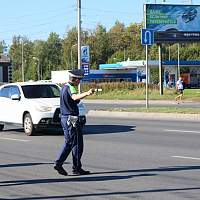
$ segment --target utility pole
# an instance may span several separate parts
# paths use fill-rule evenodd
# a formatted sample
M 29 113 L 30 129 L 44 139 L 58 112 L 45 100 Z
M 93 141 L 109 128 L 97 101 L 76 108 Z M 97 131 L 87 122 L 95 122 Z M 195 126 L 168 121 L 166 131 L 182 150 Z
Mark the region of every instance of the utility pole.
M 81 0 L 77 0 L 78 17 L 78 69 L 81 69 L 81 63 L 82 65 L 81 60 Z M 80 83 L 78 87 L 79 93 L 81 93 L 81 87 Z
M 81 69 L 81 0 L 77 0 L 78 14 L 78 69 Z

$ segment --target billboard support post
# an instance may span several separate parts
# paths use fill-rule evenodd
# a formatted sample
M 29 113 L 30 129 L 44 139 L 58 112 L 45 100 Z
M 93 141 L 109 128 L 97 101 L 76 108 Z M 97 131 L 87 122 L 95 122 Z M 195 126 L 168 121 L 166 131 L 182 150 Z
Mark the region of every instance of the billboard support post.
M 163 74 L 162 71 L 163 73 L 162 64 L 162 44 L 159 44 L 159 81 L 160 95 L 163 95 Z
M 178 50 L 177 64 L 177 81 L 180 76 L 180 45 L 178 42 L 178 48 L 177 52 Z

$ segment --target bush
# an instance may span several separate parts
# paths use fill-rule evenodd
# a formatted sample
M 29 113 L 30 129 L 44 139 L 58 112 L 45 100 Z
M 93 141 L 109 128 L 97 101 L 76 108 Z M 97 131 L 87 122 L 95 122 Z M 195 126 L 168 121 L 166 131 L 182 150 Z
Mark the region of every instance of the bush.
M 83 83 L 82 86 L 83 91 L 88 90 L 91 88 L 100 88 L 104 91 L 101 92 L 107 92 L 105 93 L 115 90 L 128 90 L 141 89 L 145 87 L 145 84 L 143 83 L 124 82 L 110 82 L 106 83 Z

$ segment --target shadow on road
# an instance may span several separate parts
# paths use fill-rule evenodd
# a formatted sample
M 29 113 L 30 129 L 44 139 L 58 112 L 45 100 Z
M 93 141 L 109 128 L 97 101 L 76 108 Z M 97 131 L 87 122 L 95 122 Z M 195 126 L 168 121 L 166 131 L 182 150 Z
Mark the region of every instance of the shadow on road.
M 91 175 L 85 176 L 72 176 L 72 175 L 65 178 L 37 179 L 27 179 L 10 181 L 0 181 L 0 187 L 12 186 L 21 185 L 45 184 L 55 183 L 76 182 L 84 182 L 95 181 L 93 182 L 102 181 L 119 180 L 123 179 L 127 179 L 144 176 L 153 176 L 160 175 L 157 173 L 162 172 L 178 171 L 193 170 L 199 170 L 200 166 L 173 166 L 171 167 L 166 167 L 158 168 L 146 169 L 126 170 L 113 171 L 101 172 L 92 173 Z M 21 165 L 27 164 L 25 165 L 30 165 L 49 164 L 47 163 L 25 163 Z M 125 173 L 130 173 L 127 175 L 122 175 Z M 106 177 L 105 174 L 111 174 L 109 175 L 111 176 L 106 175 Z M 119 175 L 112 175 L 114 174 L 121 174 Z M 103 174 L 105 175 L 100 176 L 98 176 L 102 174 Z M 48 163 L 50 164 L 52 164 L 52 163 Z
M 66 178 L 47 179 L 30 179 L 10 181 L 0 181 L 0 187 L 4 187 L 15 186 L 24 185 L 43 184 L 58 183 L 77 182 L 81 182 L 100 181 L 106 181 L 119 180 L 132 178 L 136 177 L 147 176 L 153 176 L 156 174 L 139 174 L 137 175 L 126 175 L 106 176 L 90 176 L 92 175 L 84 176 L 74 176 L 70 175 Z
M 149 169 L 145 169 L 129 170 L 123 170 L 113 171 L 101 172 L 97 172 L 93 174 L 103 174 L 118 173 L 134 173 L 149 172 L 163 172 L 178 171 L 193 170 L 199 170 L 200 168 L 200 166 L 170 166 L 168 167 L 162 167 Z
M 84 129 L 84 133 L 85 135 L 92 134 L 102 134 L 117 133 L 128 132 L 132 132 L 136 130 L 136 126 L 132 126 L 118 125 L 86 125 Z
M 187 191 L 200 190 L 200 187 L 188 187 L 186 188 L 167 188 L 144 190 L 126 191 L 127 192 L 122 191 L 114 192 L 102 192 L 97 193 L 91 192 L 93 193 L 77 194 L 72 195 L 48 196 L 28 197 L 22 198 L 9 198 L 9 200 L 35 200 L 39 199 L 41 200 L 46 199 L 44 200 L 53 199 L 66 199 L 70 198 L 71 199 L 75 199 L 83 197 L 100 197 L 102 196 L 105 200 L 106 196 L 116 196 L 121 197 L 125 195 L 125 196 L 130 195 L 146 193 L 157 193 L 170 192 Z M 137 195 L 136 197 L 130 196 L 133 198 L 137 198 Z M 4 200 L 6 200 L 5 198 Z
M 5 128 L 7 129 L 4 128 L 3 132 L 18 132 L 23 133 L 24 132 L 23 128 L 13 127 L 15 128 Z
M 84 135 L 95 134 L 104 134 L 115 133 L 119 133 L 132 132 L 136 130 L 136 126 L 116 125 L 85 125 L 84 130 L 83 128 L 83 133 Z M 40 130 L 36 132 L 35 136 L 54 136 L 63 135 L 63 132 L 61 128 L 56 128 L 54 129 L 44 130 Z M 21 128 L 19 128 L 14 126 L 11 128 L 7 128 L 3 130 L 3 132 L 22 133 L 24 133 L 24 130 Z
M 44 130 L 39 130 L 32 136 L 54 136 L 63 135 L 63 132 L 61 128 L 52 128 L 54 129 Z M 6 133 L 8 132 L 9 133 L 15 134 L 20 133 L 25 134 L 24 131 L 24 129 L 22 128 L 14 127 L 12 128 L 7 128 L 2 131 Z
M 26 167 L 30 166 L 43 165 L 47 165 L 52 164 L 53 166 L 53 163 L 51 162 L 41 163 L 43 162 L 40 162 L 36 163 L 16 163 L 6 164 L 2 164 L 1 163 L 0 168 L 9 168 L 16 167 L 14 168 L 19 167 L 25 167 L 28 166 Z
M 45 200 L 52 199 L 69 199 L 67 198 L 73 199 L 71 198 L 75 199 L 83 197 L 101 197 L 101 195 L 104 199 L 107 196 L 116 196 L 121 197 L 125 195 L 131 195 L 145 193 L 153 193 L 168 192 L 185 191 L 196 190 L 200 190 L 200 187 L 189 187 L 187 188 L 173 188 L 165 189 L 167 188 L 162 189 L 158 189 L 144 190 L 140 190 L 124 192 L 124 191 L 115 192 L 111 192 L 95 193 L 94 192 L 92 193 L 69 195 L 54 196 L 36 197 L 17 198 L 11 199 L 9 197 L 9 200 L 28 200 L 47 199 Z M 132 198 L 134 198 L 133 195 Z M 137 197 L 138 196 L 134 197 L 137 198 Z

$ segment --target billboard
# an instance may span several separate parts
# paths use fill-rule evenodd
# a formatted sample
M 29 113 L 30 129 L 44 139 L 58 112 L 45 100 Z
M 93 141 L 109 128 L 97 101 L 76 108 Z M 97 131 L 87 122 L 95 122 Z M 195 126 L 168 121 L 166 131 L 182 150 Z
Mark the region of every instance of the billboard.
M 145 4 L 144 6 L 145 20 L 146 28 L 150 29 L 154 31 L 154 40 L 156 43 L 163 42 L 200 42 L 200 5 L 180 5 L 160 4 Z

